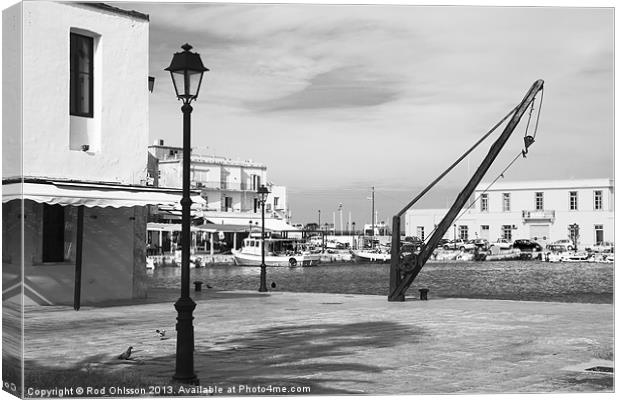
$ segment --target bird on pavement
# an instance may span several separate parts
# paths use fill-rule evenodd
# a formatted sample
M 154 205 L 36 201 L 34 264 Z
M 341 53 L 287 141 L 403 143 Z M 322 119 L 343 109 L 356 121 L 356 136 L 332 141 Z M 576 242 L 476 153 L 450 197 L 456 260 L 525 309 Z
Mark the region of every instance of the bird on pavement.
M 157 329 L 155 330 L 156 332 L 159 336 L 161 340 L 164 340 L 166 333 L 166 331 L 162 329 L 163 330 Z
M 131 346 L 129 346 L 127 350 L 118 356 L 118 359 L 127 360 L 131 359 L 130 358 L 133 347 Z

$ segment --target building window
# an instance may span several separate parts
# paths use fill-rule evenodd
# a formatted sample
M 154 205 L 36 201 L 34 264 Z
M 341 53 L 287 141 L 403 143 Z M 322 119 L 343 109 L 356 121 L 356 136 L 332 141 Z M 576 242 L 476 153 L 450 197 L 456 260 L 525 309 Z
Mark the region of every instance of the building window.
M 275 210 L 278 206 L 279 201 L 279 197 L 274 197 L 273 202 L 274 208 Z
M 488 194 L 486 193 L 482 193 L 480 199 L 481 200 L 480 207 L 480 211 L 483 212 L 487 212 L 488 210 Z
M 469 240 L 468 239 L 468 226 L 464 225 L 460 225 L 459 228 L 459 238 L 465 241 Z
M 541 211 L 544 210 L 543 193 L 544 192 L 536 192 L 535 195 L 535 210 Z
M 569 209 L 572 210 L 576 210 L 578 209 L 577 198 L 577 193 L 576 191 L 572 191 L 570 192 L 569 193 Z
M 424 226 L 417 226 L 417 231 L 416 229 L 417 235 L 417 236 L 420 240 L 424 241 L 425 239 L 425 235 Z
M 595 191 L 594 192 L 594 210 L 602 210 L 603 208 L 603 194 L 601 190 L 597 190 Z
M 489 230 L 489 225 L 482 225 L 480 226 L 481 232 L 486 232 L 484 231 L 488 232 Z
M 502 225 L 502 237 L 507 240 L 510 241 L 512 241 L 512 225 Z
M 258 190 L 261 184 L 260 183 L 260 176 L 258 175 L 252 175 L 252 190 Z
M 43 205 L 42 254 L 42 262 L 61 262 L 65 260 L 64 255 L 64 243 L 65 221 L 64 208 L 59 205 L 51 205 L 45 204 Z
M 510 193 L 503 193 L 503 211 L 505 212 L 509 212 L 510 210 Z
M 225 199 L 224 204 L 225 211 L 232 211 L 232 197 L 226 197 L 225 196 L 224 201 Z
M 75 33 L 70 33 L 70 114 L 72 115 L 93 118 L 93 38 Z
M 254 198 L 253 205 L 254 213 L 257 213 L 258 211 L 258 199 L 256 198 Z
M 597 244 L 604 241 L 604 232 L 603 225 L 594 225 L 595 237 L 595 244 Z

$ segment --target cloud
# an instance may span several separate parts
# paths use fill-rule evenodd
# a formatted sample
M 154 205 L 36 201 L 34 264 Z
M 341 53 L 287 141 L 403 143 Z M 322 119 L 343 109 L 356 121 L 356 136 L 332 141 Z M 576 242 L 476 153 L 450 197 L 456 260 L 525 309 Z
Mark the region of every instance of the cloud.
M 539 136 L 530 156 L 514 174 L 526 172 L 533 178 L 559 178 L 568 171 L 576 177 L 608 176 L 612 165 L 613 121 L 613 9 L 552 7 L 442 7 L 361 5 L 136 3 L 134 8 L 151 14 L 150 62 L 152 73 L 165 81 L 151 96 L 151 137 L 166 137 L 178 124 L 168 76 L 162 71 L 181 44 L 190 41 L 210 69 L 194 112 L 196 127 L 205 126 L 208 134 L 197 134 L 194 143 L 218 149 L 223 155 L 255 159 L 268 164 L 270 180 L 301 188 L 325 184 L 338 187 L 384 182 L 396 191 L 398 184 L 425 185 L 518 103 L 535 79 L 544 78 L 546 87 Z
M 296 92 L 280 98 L 262 102 L 253 102 L 248 104 L 253 108 L 263 111 L 274 111 L 304 109 L 318 109 L 327 108 L 331 109 L 374 106 L 386 103 L 397 99 L 399 91 L 394 81 L 387 77 L 373 76 L 366 73 L 363 68 L 347 67 L 334 69 L 317 75 L 310 79 L 307 86 Z

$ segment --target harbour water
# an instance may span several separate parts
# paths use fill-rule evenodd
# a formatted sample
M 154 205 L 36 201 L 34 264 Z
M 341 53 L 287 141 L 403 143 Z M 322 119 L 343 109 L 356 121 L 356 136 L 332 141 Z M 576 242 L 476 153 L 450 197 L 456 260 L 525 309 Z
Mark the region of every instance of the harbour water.
M 429 298 L 447 297 L 588 303 L 613 303 L 613 264 L 585 263 L 550 263 L 539 261 L 487 261 L 483 262 L 451 262 L 427 264 L 413 283 L 406 295 L 418 297 L 418 288 L 429 288 Z M 389 264 L 365 264 L 348 263 L 344 264 L 327 264 L 305 268 L 267 267 L 267 285 L 276 284 L 274 291 L 329 293 L 387 295 L 388 288 Z M 259 287 L 259 267 L 235 266 L 211 266 L 191 270 L 191 281 L 200 280 L 214 288 L 209 290 L 253 290 Z M 154 288 L 180 288 L 180 268 L 162 267 L 149 273 L 148 284 Z

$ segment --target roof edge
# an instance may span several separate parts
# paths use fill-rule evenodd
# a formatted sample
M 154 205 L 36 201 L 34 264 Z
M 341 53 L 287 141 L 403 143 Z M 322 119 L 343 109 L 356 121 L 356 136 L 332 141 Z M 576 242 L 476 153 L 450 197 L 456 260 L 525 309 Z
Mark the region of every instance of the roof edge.
M 78 2 L 74 3 L 69 3 L 98 9 L 134 18 L 141 19 L 146 21 L 150 21 L 149 15 L 133 10 L 126 10 L 103 3 L 99 2 Z

